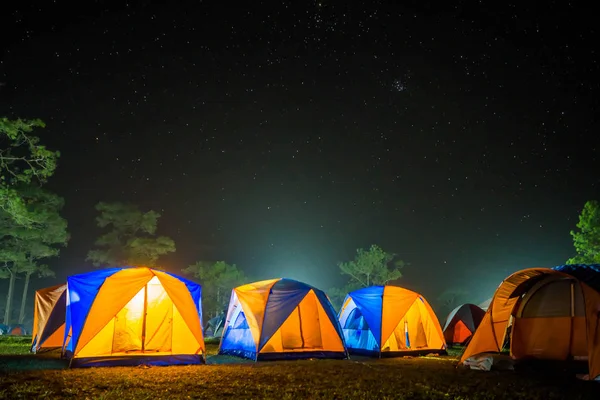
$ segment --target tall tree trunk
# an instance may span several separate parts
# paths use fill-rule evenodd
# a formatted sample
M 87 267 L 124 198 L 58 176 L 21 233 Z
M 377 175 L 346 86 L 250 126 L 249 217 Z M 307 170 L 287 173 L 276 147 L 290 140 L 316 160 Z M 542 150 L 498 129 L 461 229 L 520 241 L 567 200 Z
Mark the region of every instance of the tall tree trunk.
M 27 273 L 25 279 L 22 297 L 20 310 L 19 319 L 19 324 L 23 324 L 25 319 L 25 311 L 29 284 L 30 278 L 32 273 Z
M 11 312 L 12 300 L 16 275 L 16 274 L 11 271 L 10 272 L 9 287 L 6 300 L 6 305 L 4 319 L 3 324 L 5 325 L 9 325 L 11 321 Z

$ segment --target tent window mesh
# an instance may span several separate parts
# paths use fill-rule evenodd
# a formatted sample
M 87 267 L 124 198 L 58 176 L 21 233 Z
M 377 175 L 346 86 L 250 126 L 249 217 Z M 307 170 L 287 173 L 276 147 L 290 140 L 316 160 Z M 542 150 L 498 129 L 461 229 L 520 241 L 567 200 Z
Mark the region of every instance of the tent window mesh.
M 549 317 L 560 317 L 571 316 L 571 280 L 556 280 L 548 283 L 539 288 L 529 299 L 523 307 L 522 318 Z M 581 291 L 578 285 L 575 285 L 576 294 L 575 298 L 581 297 Z
M 358 308 L 351 311 L 344 325 L 344 329 L 357 330 L 369 330 L 368 326 L 364 317 Z
M 244 330 L 249 329 L 249 328 L 244 312 L 240 312 L 237 317 L 231 329 L 240 329 Z

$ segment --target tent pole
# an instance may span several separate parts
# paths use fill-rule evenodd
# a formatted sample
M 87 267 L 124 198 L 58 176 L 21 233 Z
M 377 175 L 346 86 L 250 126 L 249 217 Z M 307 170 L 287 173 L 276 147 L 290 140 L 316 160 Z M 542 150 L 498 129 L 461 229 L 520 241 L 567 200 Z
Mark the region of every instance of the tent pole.
M 305 346 L 305 342 L 303 334 L 302 323 L 302 318 L 300 308 L 300 304 L 298 304 L 297 309 L 298 309 L 299 327 L 300 332 L 300 336 L 302 343 L 302 348 L 306 347 Z
M 382 329 L 383 323 L 383 314 L 384 298 L 385 290 L 386 286 L 384 285 L 382 289 L 381 296 L 381 317 L 379 323 L 380 332 L 379 333 L 379 357 L 381 360 L 382 352 L 382 346 L 384 345 L 383 340 L 383 333 Z
M 142 336 L 142 341 L 141 350 L 143 354 L 145 351 L 146 325 L 147 311 L 148 298 L 147 295 L 148 285 L 146 284 L 144 288 L 144 302 L 143 315 Z

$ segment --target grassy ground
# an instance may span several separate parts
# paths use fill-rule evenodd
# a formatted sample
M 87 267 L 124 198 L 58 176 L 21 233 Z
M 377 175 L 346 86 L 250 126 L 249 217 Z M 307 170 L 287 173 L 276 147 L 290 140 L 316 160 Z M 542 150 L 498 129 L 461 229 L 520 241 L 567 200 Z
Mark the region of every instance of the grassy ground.
M 10 355 L 29 354 L 29 350 L 32 342 L 31 337 L 27 336 L 22 337 L 20 336 L 0 336 L 0 355 Z
M 71 399 L 190 399 L 216 398 L 295 399 L 301 398 L 320 399 L 519 399 L 599 399 L 600 388 L 597 383 L 580 381 L 557 370 L 550 374 L 542 370 L 478 372 L 456 367 L 456 356 L 383 359 L 315 360 L 253 363 L 249 362 L 231 364 L 234 359 L 215 356 L 217 344 L 207 344 L 208 365 L 168 367 L 128 367 L 65 369 L 65 363 L 51 355 L 28 356 L 29 338 L 0 338 L 0 353 L 8 354 L 0 357 L 0 399 L 30 399 L 34 398 Z

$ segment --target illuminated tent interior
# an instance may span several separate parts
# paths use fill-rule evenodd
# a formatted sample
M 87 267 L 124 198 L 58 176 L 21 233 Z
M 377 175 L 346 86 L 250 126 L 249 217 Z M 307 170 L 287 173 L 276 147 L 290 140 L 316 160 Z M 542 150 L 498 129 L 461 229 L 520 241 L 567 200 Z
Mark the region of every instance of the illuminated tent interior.
M 65 337 L 64 348 L 65 356 L 71 359 L 71 366 L 137 365 L 141 364 L 154 365 L 195 364 L 204 362 L 205 348 L 201 324 L 201 289 L 200 285 L 170 273 L 143 267 L 104 269 L 69 277 L 67 283 L 66 331 L 71 333 Z
M 347 358 L 347 353 L 334 310 L 324 292 L 304 283 L 289 279 L 272 279 L 244 285 L 233 289 L 231 297 L 219 350 L 219 354 L 232 355 L 256 360 L 312 358 Z
M 36 291 L 34 302 L 34 315 L 31 351 L 35 353 L 45 350 L 49 350 L 61 348 L 63 344 L 65 333 L 66 293 L 66 284 L 61 284 Z
M 463 304 L 460 305 L 450 312 L 446 320 L 443 330 L 445 340 L 447 344 L 464 344 L 474 333 L 481 322 L 486 312 L 474 304 Z
M 588 360 L 591 380 L 600 376 L 600 286 L 600 270 L 599 266 L 576 265 L 566 265 L 551 269 L 547 268 L 535 268 L 518 271 L 504 280 L 497 290 L 483 319 L 461 358 L 460 363 L 472 356 L 482 353 L 501 352 L 507 336 L 507 327 L 512 326 L 510 334 L 510 355 L 515 360 L 530 359 L 561 360 Z
M 339 318 L 348 351 L 352 354 L 360 354 L 374 356 L 385 356 L 404 355 L 408 353 L 436 352 L 445 353 L 446 345 L 440 324 L 433 310 L 424 297 L 417 293 L 397 286 L 385 285 L 387 286 L 374 286 L 353 291 L 347 295 L 340 311 Z

